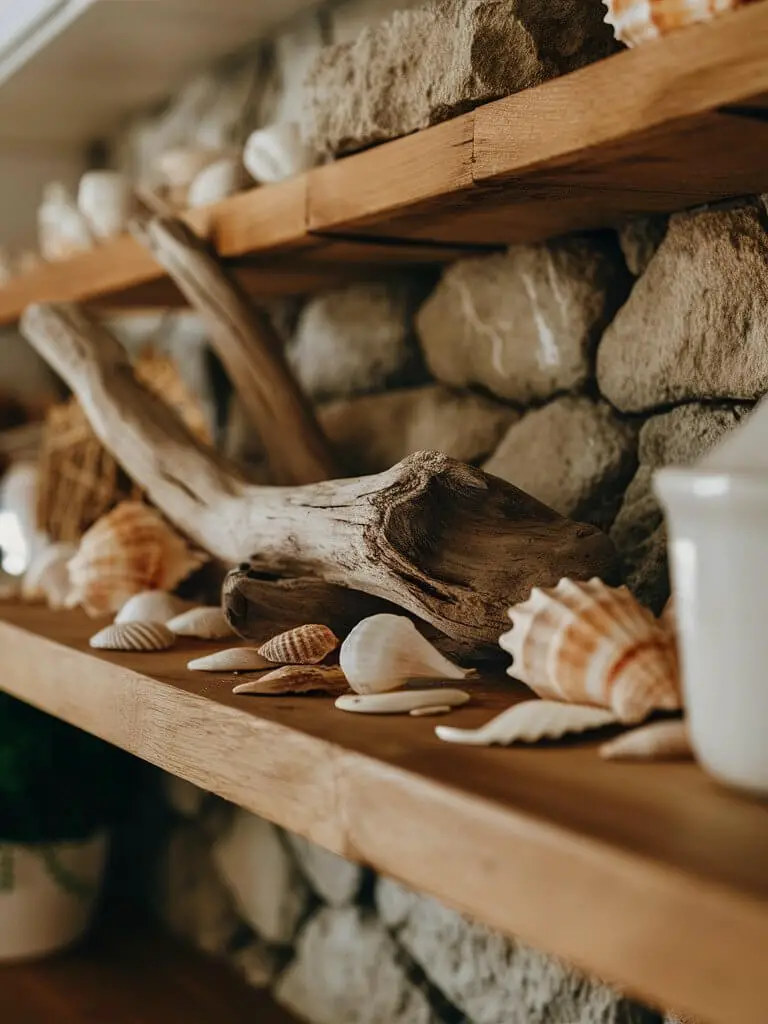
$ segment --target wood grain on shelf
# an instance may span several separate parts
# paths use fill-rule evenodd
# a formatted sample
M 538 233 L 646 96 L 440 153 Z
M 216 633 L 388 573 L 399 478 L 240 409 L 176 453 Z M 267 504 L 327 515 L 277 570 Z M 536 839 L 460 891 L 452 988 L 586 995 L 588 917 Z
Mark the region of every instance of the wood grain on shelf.
M 437 741 L 430 721 L 345 715 L 324 698 L 250 698 L 231 695 L 232 679 L 186 671 L 187 659 L 217 646 L 194 641 L 170 652 L 133 656 L 90 652 L 86 639 L 99 625 L 80 614 L 3 606 L 0 628 L 4 689 L 325 846 L 400 879 L 485 922 L 560 955 L 654 1003 L 700 1014 L 711 1024 L 764 1024 L 768 989 L 763 957 L 768 937 L 768 807 L 718 787 L 693 765 L 604 764 L 591 743 L 539 750 L 455 748 Z M 523 694 L 509 682 L 479 686 L 474 702 L 451 718 L 459 725 L 475 726 Z

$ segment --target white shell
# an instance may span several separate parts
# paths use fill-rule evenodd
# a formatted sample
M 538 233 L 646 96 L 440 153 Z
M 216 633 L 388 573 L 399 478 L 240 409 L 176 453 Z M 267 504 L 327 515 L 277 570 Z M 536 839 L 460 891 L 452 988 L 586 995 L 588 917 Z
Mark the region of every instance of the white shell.
M 607 709 L 543 700 L 535 700 L 517 703 L 478 729 L 466 729 L 438 726 L 435 731 L 440 739 L 452 743 L 479 746 L 501 745 L 506 746 L 518 742 L 534 743 L 543 739 L 557 739 L 569 733 L 578 733 L 601 728 L 616 722 L 616 715 Z
M 202 170 L 190 184 L 187 196 L 187 203 L 190 208 L 201 207 L 218 202 L 242 190 L 246 184 L 246 174 L 240 160 L 236 158 L 226 157 L 211 164 Z
M 23 578 L 21 589 L 22 599 L 26 601 L 45 601 L 51 609 L 57 610 L 65 608 L 71 585 L 68 564 L 76 550 L 75 545 L 67 543 L 58 543 L 46 546 L 33 559 Z
M 683 760 L 692 759 L 694 756 L 686 721 L 675 720 L 651 723 L 623 734 L 601 746 L 599 752 L 601 757 L 608 760 L 629 760 L 642 761 Z
M 225 649 L 203 657 L 191 660 L 186 667 L 193 671 L 224 672 L 255 671 L 262 671 L 267 668 L 274 669 L 275 665 L 262 657 L 256 648 L 248 647 Z
M 38 240 L 40 251 L 45 259 L 53 261 L 65 259 L 79 252 L 87 251 L 93 248 L 94 238 L 88 223 L 76 204 L 74 199 L 64 185 L 55 182 L 46 186 L 38 213 Z
M 102 630 L 90 639 L 90 646 L 96 649 L 120 651 L 149 652 L 165 650 L 173 646 L 176 638 L 164 625 L 154 622 L 133 622 L 115 623 Z
M 409 716 L 418 718 L 423 717 L 444 715 L 452 711 L 452 707 L 449 705 L 432 705 L 413 709 L 409 712 Z
M 299 125 L 291 121 L 270 126 L 253 132 L 246 143 L 243 155 L 243 162 L 248 172 L 257 183 L 262 184 L 276 183 L 294 176 L 308 169 L 313 164 L 311 153 L 302 140 Z
M 467 703 L 470 699 L 470 695 L 462 690 L 446 688 L 436 688 L 427 690 L 412 690 L 364 695 L 343 695 L 334 702 L 338 709 L 349 712 L 367 714 L 388 714 L 409 713 L 416 709 L 436 707 L 456 707 Z
M 165 624 L 184 609 L 188 607 L 189 603 L 165 591 L 159 590 L 143 591 L 131 597 L 120 609 L 115 619 L 115 623 L 123 623 L 135 621 L 144 622 L 154 622 Z
M 180 146 L 165 151 L 155 158 L 154 165 L 155 169 L 169 186 L 176 188 L 188 188 L 194 180 L 202 171 L 225 155 L 220 148 L 197 145 L 199 146 Z
M 235 634 L 229 625 L 223 612 L 219 607 L 200 607 L 192 608 L 173 618 L 165 624 L 175 635 L 204 639 L 224 639 Z
M 100 239 L 110 239 L 118 236 L 126 230 L 131 215 L 134 199 L 131 184 L 127 176 L 117 171 L 102 170 L 86 172 L 81 178 L 78 189 L 77 204 L 81 213 L 85 218 L 93 234 Z
M 361 694 L 379 693 L 397 689 L 413 678 L 442 679 L 462 679 L 474 674 L 473 670 L 465 670 L 447 659 L 427 640 L 420 634 L 411 620 L 404 616 L 382 613 L 362 620 L 347 637 L 340 650 L 340 663 L 352 689 Z

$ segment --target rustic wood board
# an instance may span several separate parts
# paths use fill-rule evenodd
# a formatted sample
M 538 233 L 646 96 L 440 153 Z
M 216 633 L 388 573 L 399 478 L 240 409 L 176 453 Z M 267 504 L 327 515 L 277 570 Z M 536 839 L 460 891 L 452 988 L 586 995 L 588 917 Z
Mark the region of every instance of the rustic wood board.
M 400 879 L 489 924 L 564 957 L 652 1002 L 700 1014 L 711 1024 L 763 1024 L 768 991 L 763 956 L 768 937 L 768 807 L 718 787 L 693 765 L 625 765 L 600 762 L 593 743 L 542 749 L 493 750 L 445 746 L 433 736 L 434 721 L 353 716 L 336 711 L 328 698 L 234 698 L 231 678 L 186 671 L 186 660 L 216 646 L 193 641 L 171 652 L 136 656 L 91 653 L 86 639 L 99 625 L 79 614 L 3 606 L 0 633 L 4 662 L 0 687 L 329 848 Z M 477 725 L 525 692 L 511 683 L 483 684 L 473 704 L 451 716 L 452 724 Z

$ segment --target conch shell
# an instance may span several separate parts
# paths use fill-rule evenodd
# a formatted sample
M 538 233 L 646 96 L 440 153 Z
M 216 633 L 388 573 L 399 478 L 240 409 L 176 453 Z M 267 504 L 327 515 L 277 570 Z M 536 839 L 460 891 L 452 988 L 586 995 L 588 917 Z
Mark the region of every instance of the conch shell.
M 262 671 L 268 668 L 273 668 L 274 665 L 261 656 L 256 648 L 250 647 L 241 647 L 222 650 L 206 656 L 191 660 L 187 665 L 188 669 L 194 671 L 219 672 L 245 672 Z
M 674 637 L 624 587 L 610 588 L 598 579 L 579 583 L 565 578 L 553 589 L 534 588 L 528 600 L 508 610 L 514 627 L 500 638 L 500 646 L 514 657 L 508 673 L 531 687 L 542 698 L 611 708 L 622 723 L 640 722 L 655 710 L 678 710 L 681 705 L 679 674 Z
M 318 692 L 335 695 L 343 693 L 349 688 L 346 679 L 339 666 L 299 665 L 282 667 L 262 675 L 257 679 L 240 684 L 233 689 L 234 694 L 268 695 L 299 694 Z
M 348 712 L 366 714 L 409 714 L 415 710 L 427 708 L 449 708 L 461 706 L 470 700 L 470 695 L 462 690 L 448 688 L 436 689 L 422 690 L 405 690 L 396 692 L 374 693 L 365 695 L 347 694 L 340 696 L 335 702 L 336 708 Z
M 162 623 L 132 621 L 124 623 L 114 623 L 90 638 L 90 646 L 95 649 L 132 652 L 149 652 L 165 650 L 173 646 L 176 638 Z
M 648 761 L 683 760 L 693 759 L 694 755 L 687 726 L 684 720 L 654 722 L 625 733 L 601 746 L 599 752 L 604 759 L 613 760 Z
M 517 703 L 478 729 L 467 729 L 439 726 L 435 730 L 439 738 L 447 742 L 475 746 L 510 745 L 517 742 L 535 743 L 544 739 L 558 739 L 569 733 L 580 733 L 605 727 L 616 722 L 616 716 L 609 710 L 592 706 L 577 705 L 545 700 L 534 700 Z
M 718 15 L 740 7 L 752 0 L 602 0 L 608 10 L 604 20 L 613 27 L 616 39 L 630 47 L 637 46 L 698 22 L 706 21 Z
M 212 606 L 208 607 L 200 606 L 191 609 L 176 616 L 166 623 L 169 629 L 176 635 L 203 639 L 222 639 L 235 635 L 221 608 Z
M 339 640 L 328 626 L 317 624 L 307 624 L 287 631 L 272 638 L 259 648 L 259 653 L 270 662 L 285 665 L 311 665 L 318 664 L 339 645 Z
M 115 623 L 124 623 L 136 621 L 143 622 L 155 622 L 167 625 L 168 621 L 178 615 L 184 608 L 188 607 L 188 602 L 165 591 L 159 590 L 143 591 L 131 597 L 120 609 L 115 619 Z
M 162 518 L 156 511 L 140 502 L 123 502 L 92 526 L 83 536 L 77 554 L 68 562 L 72 589 L 66 605 L 72 607 L 82 604 L 87 613 L 92 616 L 117 612 L 130 597 L 148 590 L 171 590 L 182 580 L 208 560 L 208 555 L 192 549 Z
M 68 565 L 76 550 L 74 545 L 67 543 L 58 543 L 45 546 L 32 560 L 23 578 L 21 589 L 22 600 L 31 602 L 45 601 L 51 609 L 57 610 L 65 607 L 71 586 Z
M 463 679 L 474 674 L 474 670 L 465 670 L 446 658 L 427 640 L 420 634 L 411 620 L 403 616 L 384 613 L 366 618 L 356 625 L 341 646 L 340 663 L 352 689 L 361 694 L 373 694 L 398 689 L 410 679 L 419 678 L 442 679 Z

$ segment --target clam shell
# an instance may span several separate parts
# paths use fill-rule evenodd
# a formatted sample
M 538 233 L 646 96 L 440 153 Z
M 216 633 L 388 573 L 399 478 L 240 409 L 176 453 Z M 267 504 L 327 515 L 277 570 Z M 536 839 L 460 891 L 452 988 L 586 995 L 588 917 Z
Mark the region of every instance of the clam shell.
M 201 607 L 192 608 L 173 618 L 165 624 L 175 635 L 204 639 L 224 639 L 235 634 L 220 607 Z
M 508 610 L 514 628 L 500 637 L 500 645 L 514 657 L 508 673 L 528 685 L 542 698 L 611 708 L 623 723 L 641 722 L 654 710 L 678 710 L 681 705 L 679 673 L 674 636 L 637 602 L 626 587 L 610 588 L 597 578 L 583 583 L 564 578 L 554 589 L 533 589 L 530 599 Z
M 76 550 L 74 545 L 66 543 L 57 543 L 45 547 L 34 557 L 24 576 L 21 586 L 21 598 L 26 601 L 45 601 L 51 609 L 57 610 L 65 607 L 71 586 L 68 564 Z
M 191 660 L 187 665 L 188 669 L 195 671 L 219 672 L 260 671 L 274 667 L 274 664 L 269 662 L 261 656 L 256 648 L 247 647 L 225 649 L 206 656 Z
M 439 738 L 447 742 L 474 746 L 509 745 L 518 742 L 534 743 L 544 739 L 557 739 L 569 733 L 579 733 L 604 727 L 616 722 L 616 716 L 608 709 L 544 700 L 534 700 L 517 703 L 478 729 L 466 729 L 438 726 L 435 731 Z
M 336 695 L 345 692 L 348 688 L 347 681 L 339 666 L 297 665 L 295 666 L 284 666 L 267 673 L 254 680 L 241 684 L 233 689 L 234 694 L 275 695 L 320 692 Z
M 311 153 L 302 140 L 299 125 L 290 121 L 260 129 L 252 133 L 246 143 L 243 155 L 243 162 L 248 172 L 257 183 L 262 184 L 276 183 L 289 178 L 308 169 L 312 163 Z
M 270 662 L 286 665 L 307 665 L 318 664 L 339 645 L 339 640 L 328 626 L 316 624 L 307 624 L 282 633 L 272 638 L 259 648 L 259 653 Z
M 462 690 L 446 688 L 437 688 L 426 690 L 412 690 L 364 695 L 352 694 L 343 695 L 336 700 L 335 705 L 340 710 L 356 713 L 369 714 L 392 714 L 409 713 L 416 709 L 431 707 L 454 707 L 463 705 L 470 700 L 470 695 Z
M 623 734 L 600 747 L 600 756 L 608 760 L 626 760 L 647 761 L 680 760 L 692 759 L 694 755 L 686 722 L 676 720 L 651 723 Z
M 616 38 L 628 46 L 633 47 L 699 22 L 706 21 L 718 15 L 737 8 L 751 0 L 603 0 L 608 10 L 604 20 L 613 27 Z
M 142 652 L 149 652 L 165 650 L 173 646 L 176 638 L 162 623 L 132 621 L 123 623 L 114 623 L 94 635 L 89 642 L 92 648 L 104 650 Z
M 188 606 L 188 602 L 165 591 L 159 590 L 143 591 L 131 597 L 120 609 L 115 619 L 115 623 L 123 623 L 135 621 L 144 622 L 155 622 L 167 625 L 168 621 Z
M 218 202 L 242 190 L 247 182 L 247 175 L 239 158 L 224 157 L 207 166 L 198 173 L 190 184 L 187 196 L 187 205 L 191 208 L 204 206 Z

